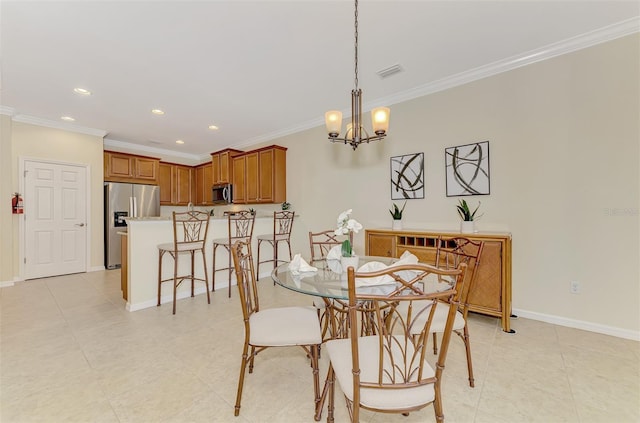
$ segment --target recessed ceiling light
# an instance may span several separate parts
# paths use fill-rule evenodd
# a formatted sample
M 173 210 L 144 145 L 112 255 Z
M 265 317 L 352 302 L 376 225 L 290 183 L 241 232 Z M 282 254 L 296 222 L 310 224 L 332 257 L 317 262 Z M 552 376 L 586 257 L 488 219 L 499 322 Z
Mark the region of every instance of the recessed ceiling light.
M 68 116 L 62 116 L 61 119 L 65 121 L 71 122 L 75 121 L 75 118 Z
M 214 131 L 219 129 L 218 126 L 214 125 L 210 125 L 208 128 L 211 130 L 215 130 Z
M 164 115 L 165 113 L 165 112 L 159 109 L 153 109 L 150 111 L 154 114 L 159 115 Z
M 83 88 L 74 88 L 74 92 L 78 94 L 88 96 L 92 94 L 91 91 L 87 90 Z
M 176 144 L 184 144 L 184 141 L 182 140 L 176 140 Z

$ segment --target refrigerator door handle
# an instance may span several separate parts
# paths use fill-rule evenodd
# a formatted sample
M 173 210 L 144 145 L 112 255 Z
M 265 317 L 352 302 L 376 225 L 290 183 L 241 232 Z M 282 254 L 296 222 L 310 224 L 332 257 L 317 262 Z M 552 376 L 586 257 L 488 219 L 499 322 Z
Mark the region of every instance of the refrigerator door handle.
M 138 215 L 137 198 L 138 197 L 132 197 L 133 201 L 133 217 L 139 217 Z

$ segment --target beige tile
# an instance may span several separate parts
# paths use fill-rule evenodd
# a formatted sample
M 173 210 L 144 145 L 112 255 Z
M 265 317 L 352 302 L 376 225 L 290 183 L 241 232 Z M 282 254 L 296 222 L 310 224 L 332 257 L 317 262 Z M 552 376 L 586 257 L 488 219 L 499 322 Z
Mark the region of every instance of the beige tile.
M 240 417 L 233 416 L 244 331 L 236 287 L 229 299 L 225 288 L 212 293 L 210 306 L 203 295 L 178 301 L 178 313 L 172 316 L 170 303 L 131 313 L 125 311 L 120 289 L 119 271 L 106 271 L 29 281 L 0 289 L 0 421 L 5 422 L 196 422 L 313 422 L 312 372 L 300 348 L 271 348 L 257 356 L 253 373 L 246 376 Z M 516 334 L 503 333 L 498 318 L 471 313 L 469 323 L 476 388 L 469 388 L 464 344 L 456 335 L 452 338 L 442 384 L 444 410 L 447 423 L 468 422 L 640 422 L 640 343 L 521 318 L 511 320 Z M 311 298 L 274 285 L 268 277 L 259 281 L 261 307 L 313 304 Z M 432 405 L 406 416 L 362 411 L 362 422 L 435 422 Z M 349 422 L 344 397 L 337 386 L 335 422 Z M 326 375 L 327 356 L 321 357 L 321 385 Z M 429 354 L 431 364 L 437 357 Z M 321 419 L 327 416 L 326 405 Z

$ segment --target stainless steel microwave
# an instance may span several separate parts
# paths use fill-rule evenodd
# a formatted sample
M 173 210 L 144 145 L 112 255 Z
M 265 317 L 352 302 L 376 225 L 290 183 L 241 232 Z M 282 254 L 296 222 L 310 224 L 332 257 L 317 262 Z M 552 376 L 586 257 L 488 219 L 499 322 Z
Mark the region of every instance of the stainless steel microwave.
M 223 184 L 216 184 L 212 186 L 212 204 L 231 204 L 233 199 L 232 194 L 232 184 L 228 183 Z

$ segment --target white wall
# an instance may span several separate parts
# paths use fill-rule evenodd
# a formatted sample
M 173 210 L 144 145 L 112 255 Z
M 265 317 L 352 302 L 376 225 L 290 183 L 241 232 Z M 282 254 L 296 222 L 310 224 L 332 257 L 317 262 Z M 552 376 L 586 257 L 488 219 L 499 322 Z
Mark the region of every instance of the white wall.
M 18 173 L 20 158 L 40 158 L 54 161 L 84 165 L 88 165 L 90 170 L 90 200 L 89 226 L 91 241 L 89 254 L 90 260 L 88 271 L 98 269 L 104 266 L 103 238 L 103 160 L 102 137 L 49 128 L 20 122 L 12 122 L 11 159 L 13 171 L 13 178 L 12 185 L 17 192 L 19 184 Z M 18 275 L 19 266 L 18 231 L 18 218 L 13 218 L 14 233 L 13 274 Z
M 638 338 L 640 318 L 638 211 L 639 200 L 639 68 L 640 36 L 636 34 L 401 104 L 392 105 L 390 134 L 384 141 L 359 147 L 355 152 L 345 145 L 329 144 L 322 127 L 273 141 L 288 148 L 288 200 L 301 215 L 295 247 L 306 252 L 306 231 L 332 228 L 339 212 L 348 208 L 365 227 L 390 227 L 390 188 L 389 157 L 411 153 L 425 152 L 426 199 L 410 200 L 405 211 L 404 228 L 442 229 L 459 227 L 455 207 L 458 198 L 445 196 L 444 148 L 486 140 L 490 141 L 491 195 L 465 198 L 473 205 L 482 200 L 483 217 L 478 223 L 479 230 L 509 230 L 513 236 L 513 306 L 521 315 Z M 570 294 L 569 281 L 578 280 L 582 286 L 581 294 Z M 363 252 L 363 234 L 357 234 L 355 248 Z

